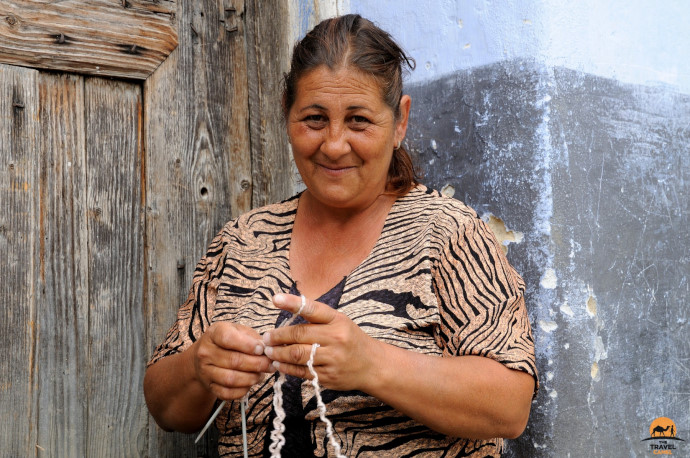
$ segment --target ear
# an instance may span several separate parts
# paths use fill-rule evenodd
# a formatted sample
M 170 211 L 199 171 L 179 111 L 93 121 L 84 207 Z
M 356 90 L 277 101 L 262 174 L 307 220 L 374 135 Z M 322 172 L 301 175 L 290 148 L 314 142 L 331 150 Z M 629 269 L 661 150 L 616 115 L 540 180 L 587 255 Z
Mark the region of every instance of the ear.
M 395 143 L 401 142 L 405 137 L 408 124 L 410 108 L 411 106 L 411 99 L 409 95 L 402 95 L 400 103 L 400 113 L 399 117 L 396 121 Z

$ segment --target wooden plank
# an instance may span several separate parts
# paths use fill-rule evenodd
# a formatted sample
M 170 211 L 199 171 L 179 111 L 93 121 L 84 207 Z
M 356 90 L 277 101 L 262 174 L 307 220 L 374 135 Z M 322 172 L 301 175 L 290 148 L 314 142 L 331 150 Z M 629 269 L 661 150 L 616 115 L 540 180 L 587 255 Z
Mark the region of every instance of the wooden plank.
M 170 0 L 165 1 L 143 0 L 65 0 L 56 2 L 52 0 L 0 0 L 0 62 L 30 67 L 105 76 L 139 79 L 146 79 L 167 57 L 177 45 L 177 36 L 174 26 L 174 2 Z
M 36 359 L 37 363 L 35 395 L 38 450 L 48 453 L 52 456 L 86 456 L 87 410 L 89 390 L 85 390 L 88 380 L 83 367 L 90 365 L 87 358 L 88 302 L 88 281 L 85 193 L 86 186 L 83 78 L 75 75 L 41 73 L 38 80 L 39 94 L 40 149 L 36 163 L 39 173 L 39 202 L 41 226 L 41 273 L 39 285 L 41 293 L 36 313 L 38 328 Z
M 181 2 L 178 12 L 180 45 L 145 84 L 146 125 L 156 127 L 147 129 L 146 146 L 148 168 L 146 186 L 148 283 L 147 298 L 147 348 L 150 354 L 174 321 L 178 307 L 187 294 L 195 266 L 212 238 L 226 221 L 250 208 L 251 196 L 251 167 L 248 125 L 246 50 L 244 25 L 240 19 L 244 13 L 243 1 L 229 2 L 203 0 L 194 2 Z M 190 456 L 215 454 L 208 442 L 196 450 L 192 436 L 164 433 L 151 421 L 149 452 L 150 456 Z
M 144 229 L 142 184 L 145 172 L 142 160 L 142 103 L 140 86 L 127 83 L 91 77 L 85 81 L 86 162 L 87 174 L 86 191 L 88 234 L 88 296 L 89 306 L 88 329 L 89 355 L 80 369 L 88 374 L 88 399 L 87 456 L 140 456 L 145 454 L 141 448 L 146 443 L 139 436 L 146 433 L 147 417 L 142 389 L 145 359 L 143 302 Z
M 35 454 L 35 432 L 32 427 L 35 409 L 32 396 L 34 380 L 36 341 L 35 307 L 37 299 L 36 280 L 43 267 L 38 257 L 40 237 L 43 227 L 38 218 L 36 193 L 37 185 L 37 172 L 34 163 L 37 153 L 37 142 L 36 138 L 38 97 L 36 80 L 38 71 L 0 65 L 0 262 L 3 277 L 0 283 L 0 329 L 3 340 L 0 367 L 0 442 L 3 454 L 7 456 L 27 456 Z
M 250 117 L 252 169 L 252 206 L 257 207 L 283 200 L 293 194 L 291 155 L 281 107 L 282 89 L 282 77 L 289 69 L 289 46 L 284 45 L 288 39 L 287 23 L 284 19 L 288 14 L 286 2 L 263 2 L 259 0 L 248 0 L 246 18 L 247 26 L 248 82 Z

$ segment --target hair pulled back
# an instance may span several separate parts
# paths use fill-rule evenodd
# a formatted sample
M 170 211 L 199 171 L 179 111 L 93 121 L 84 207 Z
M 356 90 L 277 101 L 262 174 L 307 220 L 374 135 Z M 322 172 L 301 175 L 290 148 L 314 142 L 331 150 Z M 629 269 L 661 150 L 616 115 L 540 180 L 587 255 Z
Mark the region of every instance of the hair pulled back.
M 403 84 L 403 70 L 415 69 L 415 63 L 387 33 L 368 20 L 355 13 L 325 20 L 318 24 L 294 47 L 290 70 L 284 77 L 283 111 L 286 118 L 295 101 L 298 81 L 308 72 L 324 65 L 333 71 L 342 66 L 350 66 L 375 78 L 379 85 L 384 102 L 392 109 L 395 119 L 399 119 Z M 404 195 L 419 182 L 411 157 L 402 145 L 394 150 L 388 173 L 387 191 L 400 196 Z

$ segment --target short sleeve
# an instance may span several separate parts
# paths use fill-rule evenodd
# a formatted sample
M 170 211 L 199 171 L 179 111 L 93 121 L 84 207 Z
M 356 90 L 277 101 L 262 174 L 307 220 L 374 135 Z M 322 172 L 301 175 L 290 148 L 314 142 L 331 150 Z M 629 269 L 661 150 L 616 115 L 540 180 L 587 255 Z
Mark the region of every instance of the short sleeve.
M 510 368 L 526 372 L 534 377 L 536 390 L 538 379 L 534 353 L 534 344 L 524 298 L 525 283 L 509 262 L 488 226 L 475 215 L 467 213 L 454 218 L 450 217 L 446 221 L 444 231 L 446 235 L 445 245 L 434 270 L 434 284 L 437 297 L 441 323 L 438 328 L 436 338 L 446 356 L 474 355 L 491 358 Z
M 179 308 L 176 321 L 169 330 L 162 344 L 157 347 L 146 367 L 148 367 L 164 357 L 173 354 L 182 352 L 191 346 L 203 333 L 210 326 L 214 313 L 216 299 L 224 264 L 224 231 L 221 231 L 210 244 L 207 252 L 198 263 L 194 271 L 192 283 L 187 299 Z

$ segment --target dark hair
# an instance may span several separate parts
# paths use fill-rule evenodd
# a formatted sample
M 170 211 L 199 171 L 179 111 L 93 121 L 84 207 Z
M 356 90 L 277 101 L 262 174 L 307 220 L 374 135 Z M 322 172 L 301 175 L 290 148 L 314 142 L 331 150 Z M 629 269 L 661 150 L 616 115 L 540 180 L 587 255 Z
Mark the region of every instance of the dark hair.
M 296 98 L 297 82 L 308 72 L 322 65 L 334 70 L 341 65 L 349 65 L 375 78 L 379 82 L 384 102 L 392 109 L 396 120 L 400 115 L 400 103 L 402 95 L 403 70 L 415 69 L 415 63 L 388 34 L 370 21 L 355 14 L 350 14 L 325 20 L 318 24 L 294 47 L 290 70 L 284 77 L 283 111 L 286 118 Z M 400 196 L 405 194 L 419 182 L 411 157 L 402 145 L 394 150 L 388 174 L 387 191 Z

